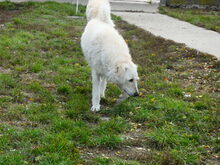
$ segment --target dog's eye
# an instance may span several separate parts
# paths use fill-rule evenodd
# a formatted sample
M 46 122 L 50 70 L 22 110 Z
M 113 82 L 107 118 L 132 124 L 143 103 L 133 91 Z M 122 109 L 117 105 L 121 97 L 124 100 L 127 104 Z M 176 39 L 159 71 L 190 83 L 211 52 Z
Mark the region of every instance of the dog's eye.
M 134 80 L 135 79 L 130 79 L 129 82 L 133 82 Z

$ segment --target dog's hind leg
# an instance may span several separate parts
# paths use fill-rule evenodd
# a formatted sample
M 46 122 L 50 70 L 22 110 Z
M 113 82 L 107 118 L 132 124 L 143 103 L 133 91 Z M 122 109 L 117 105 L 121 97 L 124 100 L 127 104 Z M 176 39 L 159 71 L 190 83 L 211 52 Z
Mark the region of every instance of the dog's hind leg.
M 92 71 L 92 106 L 91 111 L 99 111 L 100 109 L 100 85 L 101 81 L 99 80 L 101 80 L 99 75 L 94 71 Z
M 102 98 L 105 98 L 105 93 L 107 82 L 106 83 L 106 78 L 105 77 L 101 77 L 100 88 L 100 94 Z

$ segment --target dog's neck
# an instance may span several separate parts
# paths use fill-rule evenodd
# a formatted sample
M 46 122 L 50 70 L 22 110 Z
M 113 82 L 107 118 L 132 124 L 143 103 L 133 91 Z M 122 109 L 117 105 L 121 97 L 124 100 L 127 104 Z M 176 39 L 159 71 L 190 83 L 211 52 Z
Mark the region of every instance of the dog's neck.
M 106 75 L 107 81 L 114 83 L 116 83 L 117 85 L 118 79 L 117 72 L 116 68 L 115 68 L 111 67 L 113 68 L 108 68 L 107 71 Z

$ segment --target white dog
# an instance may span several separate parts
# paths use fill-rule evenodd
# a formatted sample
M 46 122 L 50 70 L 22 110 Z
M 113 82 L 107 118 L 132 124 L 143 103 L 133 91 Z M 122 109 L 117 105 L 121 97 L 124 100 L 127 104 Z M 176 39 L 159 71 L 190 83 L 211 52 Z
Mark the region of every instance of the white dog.
M 92 81 L 93 85 L 92 94 L 92 106 L 91 111 L 100 111 L 100 97 L 105 97 L 106 81 L 110 81 L 118 85 L 126 95 L 132 96 L 137 96 L 139 95 L 137 86 L 137 82 L 139 79 L 137 71 L 137 67 L 132 61 L 127 44 L 122 37 L 112 26 L 97 19 L 92 19 L 87 25 L 81 38 L 81 46 L 85 57 L 91 68 L 92 72 Z
M 104 22 L 108 23 L 114 27 L 115 26 L 111 18 L 111 9 L 110 5 L 109 0 L 89 0 L 88 5 L 87 3 L 86 14 L 88 23 L 91 19 L 97 18 Z

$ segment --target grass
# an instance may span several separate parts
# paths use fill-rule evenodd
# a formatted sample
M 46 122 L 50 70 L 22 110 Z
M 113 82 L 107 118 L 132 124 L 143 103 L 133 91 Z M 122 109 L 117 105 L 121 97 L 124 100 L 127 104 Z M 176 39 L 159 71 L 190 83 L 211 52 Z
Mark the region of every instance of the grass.
M 197 9 L 180 9 L 176 8 L 160 7 L 159 9 L 160 13 L 168 15 L 172 17 L 177 18 L 181 20 L 186 21 L 192 24 L 211 30 L 218 32 L 220 32 L 220 12 L 218 11 L 207 10 Z
M 116 106 L 115 101 L 120 94 L 119 88 L 112 84 L 108 84 L 106 98 L 102 102 L 102 111 L 97 114 L 90 112 L 91 89 L 90 70 L 85 61 L 80 48 L 80 37 L 86 23 L 85 17 L 74 19 L 67 16 L 74 16 L 75 5 L 51 2 L 37 3 L 20 3 L 19 14 L 15 17 L 8 17 L 8 20 L 0 30 L 0 155 L 0 165 L 29 164 L 129 164 L 135 165 L 142 164 L 202 164 L 218 162 L 220 149 L 219 142 L 219 114 L 220 100 L 219 89 L 220 67 L 219 62 L 211 56 L 186 48 L 182 45 L 155 36 L 123 21 L 114 16 L 118 30 L 122 33 L 128 44 L 135 62 L 139 65 L 140 85 L 141 96 L 137 98 L 130 98 Z M 0 5 L 3 12 L 14 11 L 10 7 L 18 5 L 8 2 Z M 85 7 L 81 6 L 79 16 L 84 16 Z

